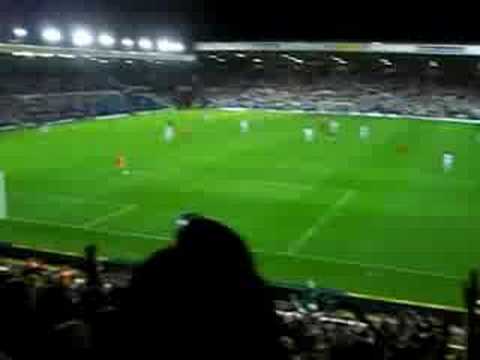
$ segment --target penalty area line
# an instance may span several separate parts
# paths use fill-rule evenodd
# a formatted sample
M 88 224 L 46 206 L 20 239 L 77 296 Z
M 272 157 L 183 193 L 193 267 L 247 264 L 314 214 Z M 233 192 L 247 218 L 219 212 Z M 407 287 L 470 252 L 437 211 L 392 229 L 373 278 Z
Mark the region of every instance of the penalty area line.
M 138 204 L 130 204 L 132 205 L 127 205 L 123 206 L 119 209 L 103 216 L 98 217 L 82 225 L 87 229 L 91 228 L 107 221 L 115 217 L 118 217 L 126 214 L 138 208 Z
M 360 262 L 344 260 L 332 257 L 292 254 L 287 252 L 271 252 L 259 249 L 254 249 L 253 252 L 256 253 L 281 257 L 288 257 L 293 259 L 314 261 L 338 265 L 351 266 L 356 266 L 360 268 L 365 268 L 367 269 L 387 271 L 436 278 L 452 281 L 460 281 L 464 278 L 432 272 L 412 269 L 410 268 L 398 267 L 389 265 L 377 264 L 369 264 Z
M 31 219 L 19 217 L 8 217 L 5 221 L 15 222 L 27 224 L 39 225 L 62 228 L 74 230 L 79 230 L 84 232 L 97 234 L 102 235 L 115 236 L 130 237 L 134 237 L 147 239 L 154 240 L 167 241 L 171 241 L 171 237 L 166 235 L 155 235 L 146 233 L 138 232 L 121 231 L 109 230 L 101 230 L 90 228 L 85 228 L 84 226 L 43 220 Z
M 320 228 L 324 226 L 335 216 L 338 211 L 347 204 L 356 193 L 356 191 L 351 189 L 346 191 L 345 191 L 343 195 L 337 199 L 337 200 L 333 205 L 328 208 L 326 212 L 319 216 L 312 226 L 306 230 L 302 236 L 296 241 L 292 242 L 288 248 L 287 253 L 293 255 L 299 252 L 315 234 L 318 230 Z

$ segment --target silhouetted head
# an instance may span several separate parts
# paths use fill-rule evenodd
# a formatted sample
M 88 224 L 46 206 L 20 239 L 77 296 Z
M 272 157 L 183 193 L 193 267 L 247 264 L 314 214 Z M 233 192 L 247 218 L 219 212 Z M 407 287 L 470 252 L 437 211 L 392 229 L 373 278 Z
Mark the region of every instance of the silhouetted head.
M 257 277 L 252 256 L 248 249 L 246 244 L 237 233 L 227 226 L 215 220 L 194 214 L 188 214 L 181 217 L 177 222 L 176 246 L 180 253 L 191 266 L 197 266 L 196 270 L 209 276 L 212 276 L 217 279 L 220 277 L 230 277 L 228 281 L 237 281 L 241 279 L 249 281 Z
M 268 290 L 260 276 L 257 275 L 251 255 L 247 247 L 238 234 L 228 227 L 214 220 L 193 214 L 187 214 L 177 221 L 176 241 L 171 247 L 158 251 L 136 269 L 130 287 L 127 328 L 129 337 L 132 341 L 131 349 L 150 350 L 160 358 L 199 358 L 220 359 L 229 358 L 236 355 L 240 358 L 269 358 L 282 359 L 283 350 L 279 342 L 279 327 L 274 311 L 274 305 Z

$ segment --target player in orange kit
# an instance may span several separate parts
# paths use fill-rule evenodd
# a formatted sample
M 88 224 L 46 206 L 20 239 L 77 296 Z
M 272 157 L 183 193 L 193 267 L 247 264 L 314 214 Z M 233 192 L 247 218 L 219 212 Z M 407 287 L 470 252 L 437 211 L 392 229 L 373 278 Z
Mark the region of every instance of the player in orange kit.
M 131 172 L 127 169 L 127 167 L 126 160 L 124 155 L 120 154 L 118 154 L 115 162 L 115 166 L 119 169 L 122 170 L 122 174 L 127 175 Z

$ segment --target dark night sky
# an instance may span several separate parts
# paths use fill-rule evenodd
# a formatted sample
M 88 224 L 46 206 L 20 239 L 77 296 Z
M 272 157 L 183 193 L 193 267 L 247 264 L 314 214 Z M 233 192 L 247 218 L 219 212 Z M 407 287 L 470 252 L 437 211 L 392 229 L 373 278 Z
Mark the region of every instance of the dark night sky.
M 0 0 L 0 21 L 5 26 L 17 24 L 29 27 L 40 27 L 47 22 L 67 28 L 75 24 L 91 25 L 95 29 L 113 30 L 119 35 L 163 35 L 178 36 L 186 40 L 248 40 L 252 41 L 271 40 L 343 40 L 445 42 L 480 42 L 480 33 L 472 4 L 470 10 L 458 4 L 459 11 L 455 11 L 455 4 L 442 5 L 437 1 L 434 9 L 425 9 L 411 3 L 383 2 L 379 4 L 364 3 L 355 5 L 353 1 L 307 1 L 227 0 L 109 0 Z

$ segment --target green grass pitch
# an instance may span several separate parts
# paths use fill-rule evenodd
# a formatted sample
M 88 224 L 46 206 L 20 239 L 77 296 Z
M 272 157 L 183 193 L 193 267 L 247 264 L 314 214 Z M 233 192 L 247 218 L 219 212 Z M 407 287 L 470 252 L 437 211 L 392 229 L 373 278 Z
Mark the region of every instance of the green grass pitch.
M 168 111 L 113 120 L 80 122 L 52 127 L 47 133 L 34 129 L 0 133 L 0 169 L 6 173 L 9 219 L 0 222 L 0 239 L 29 247 L 80 253 L 85 244 L 96 243 L 104 256 L 136 261 L 168 243 L 176 216 L 183 212 L 197 212 L 223 220 L 239 231 L 251 245 L 261 270 L 270 280 L 300 283 L 312 278 L 320 286 L 337 288 L 363 294 L 443 305 L 462 306 L 461 285 L 469 269 L 477 265 L 480 251 L 480 194 L 479 127 L 469 125 L 424 121 L 341 116 L 335 118 L 341 125 L 336 140 L 321 134 L 312 144 L 303 141 L 302 128 L 309 123 L 318 129 L 329 116 L 255 111 L 240 112 L 194 110 L 190 111 Z M 179 135 L 172 144 L 162 142 L 163 126 L 169 119 L 177 125 Z M 449 173 L 442 171 L 441 160 L 444 150 L 456 154 L 455 168 Z M 118 153 L 125 155 L 131 174 L 123 175 L 114 165 Z M 366 124 L 371 128 L 371 137 L 365 141 L 359 140 L 359 126 Z M 240 134 L 240 119 L 250 119 L 252 130 L 247 134 Z

